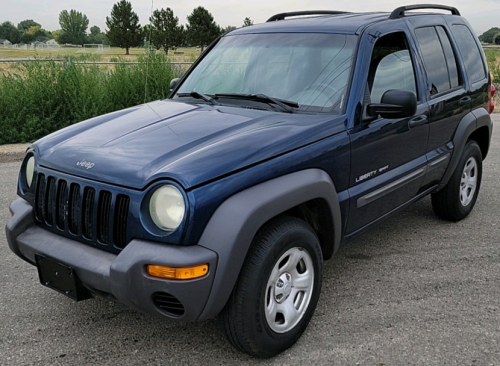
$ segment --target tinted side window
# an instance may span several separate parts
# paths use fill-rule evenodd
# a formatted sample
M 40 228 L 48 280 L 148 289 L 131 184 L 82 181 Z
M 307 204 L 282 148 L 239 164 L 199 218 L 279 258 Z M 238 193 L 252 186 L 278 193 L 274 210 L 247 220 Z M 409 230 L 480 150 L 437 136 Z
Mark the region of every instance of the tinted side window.
M 426 70 L 431 88 L 431 95 L 443 92 L 452 88 L 448 72 L 448 67 L 440 40 L 434 27 L 417 28 L 415 31 L 425 64 Z
M 469 80 L 472 83 L 479 81 L 487 77 L 485 66 L 477 44 L 474 39 L 474 37 L 466 25 L 452 25 L 452 32 L 457 42 L 460 52 L 463 57 Z
M 437 32 L 439 36 L 444 52 L 446 59 L 451 86 L 452 88 L 456 87 L 460 85 L 459 77 L 457 69 L 457 64 L 455 56 L 448 36 L 446 32 L 443 27 L 436 27 Z
M 406 37 L 403 33 L 394 33 L 380 38 L 375 45 L 372 55 L 368 79 L 368 84 L 370 92 L 370 98 L 372 103 L 379 103 L 382 97 L 385 92 L 392 89 L 409 90 L 416 93 L 416 86 L 415 75 L 412 61 L 408 49 Z
M 390 54 L 384 57 L 380 62 L 377 69 L 371 93 L 371 101 L 375 103 L 379 103 L 382 97 L 385 92 L 392 89 L 405 90 L 409 90 L 416 93 L 415 80 L 411 58 L 408 50 L 402 50 Z

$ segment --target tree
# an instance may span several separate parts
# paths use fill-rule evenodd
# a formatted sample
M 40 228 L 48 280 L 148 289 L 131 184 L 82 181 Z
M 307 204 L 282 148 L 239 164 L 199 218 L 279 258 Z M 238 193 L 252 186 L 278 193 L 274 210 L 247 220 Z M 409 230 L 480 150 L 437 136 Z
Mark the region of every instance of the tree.
M 23 33 L 28 31 L 32 26 L 40 26 L 41 28 L 41 24 L 38 23 L 31 19 L 27 19 L 18 23 L 17 27 L 19 31 Z
M 244 20 L 243 25 L 243 27 L 250 26 L 254 24 L 253 19 L 252 21 L 250 17 L 246 17 Z
M 14 24 L 9 21 L 6 21 L 1 24 L 0 25 L 0 38 L 9 40 L 11 43 L 16 44 L 20 42 L 21 38 L 21 32 L 14 25 Z
M 167 55 L 170 48 L 174 49 L 182 45 L 184 40 L 184 28 L 181 24 L 179 27 L 179 21 L 178 17 L 175 17 L 173 11 L 169 8 L 165 9 L 155 10 L 150 18 L 152 28 L 151 31 L 151 41 L 155 46 L 157 50 L 161 48 L 164 50 Z
M 106 24 L 109 29 L 107 32 L 107 36 L 111 45 L 126 49 L 126 55 L 129 55 L 129 48 L 139 46 L 141 42 L 141 27 L 139 23 L 138 15 L 132 11 L 132 7 L 131 3 L 125 0 L 121 0 L 121 1 L 113 5 L 110 17 L 106 17 Z
M 62 43 L 60 42 L 60 38 L 61 30 L 59 29 L 57 30 L 51 31 L 51 33 L 54 39 L 59 43 Z
M 222 32 L 224 34 L 225 34 L 234 30 L 238 28 L 234 26 L 228 26 L 224 28 Z
M 203 52 L 204 47 L 208 45 L 220 35 L 220 27 L 215 22 L 211 13 L 201 6 L 194 9 L 192 13 L 187 17 L 188 23 L 186 31 L 187 42 L 193 46 L 200 46 Z
M 101 32 L 100 28 L 97 26 L 92 26 L 90 29 L 90 35 L 92 36 L 96 36 L 100 34 Z
M 492 38 L 492 43 L 496 45 L 499 45 L 500 43 L 500 33 L 495 34 Z
M 21 34 L 21 41 L 25 43 L 30 43 L 36 41 L 47 41 L 47 40 L 52 38 L 52 37 L 51 33 L 43 29 L 42 29 L 40 25 L 36 25 L 31 27 L 25 32 Z
M 100 28 L 98 26 L 94 26 L 90 28 L 90 34 L 88 37 L 88 42 L 94 44 L 107 44 L 107 39 L 105 34 L 101 32 Z
M 65 41 L 62 43 L 80 44 L 84 44 L 86 40 L 86 34 L 89 22 L 87 16 L 73 9 L 69 12 L 66 10 L 61 11 L 59 15 L 59 23 L 61 27 L 61 33 L 59 37 Z
M 496 27 L 494 27 L 485 32 L 480 36 L 479 35 L 479 40 L 485 43 L 493 43 L 493 38 L 496 34 L 500 32 L 500 28 Z

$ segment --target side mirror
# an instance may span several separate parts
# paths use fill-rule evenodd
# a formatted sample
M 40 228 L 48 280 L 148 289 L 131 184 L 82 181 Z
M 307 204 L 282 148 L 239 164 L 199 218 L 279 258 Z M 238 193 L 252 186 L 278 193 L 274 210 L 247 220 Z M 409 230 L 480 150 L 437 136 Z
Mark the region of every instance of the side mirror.
M 179 84 L 180 78 L 175 78 L 171 80 L 170 85 L 170 91 L 171 93 L 173 89 Z
M 394 119 L 410 117 L 416 113 L 417 107 L 417 100 L 416 95 L 414 92 L 406 90 L 388 90 L 383 94 L 380 104 L 369 104 L 367 107 L 367 116 L 375 118 L 380 115 L 383 118 L 390 119 Z

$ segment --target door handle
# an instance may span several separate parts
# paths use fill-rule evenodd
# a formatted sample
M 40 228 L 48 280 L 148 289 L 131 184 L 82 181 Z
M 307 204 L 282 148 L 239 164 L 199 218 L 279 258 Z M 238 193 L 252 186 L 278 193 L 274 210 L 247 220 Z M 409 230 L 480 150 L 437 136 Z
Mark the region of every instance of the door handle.
M 426 115 L 420 115 L 411 119 L 408 123 L 409 128 L 413 128 L 427 123 L 428 121 L 428 119 Z
M 463 106 L 469 104 L 471 102 L 472 98 L 470 96 L 466 96 L 466 97 L 461 98 L 458 103 L 460 105 L 458 106 Z

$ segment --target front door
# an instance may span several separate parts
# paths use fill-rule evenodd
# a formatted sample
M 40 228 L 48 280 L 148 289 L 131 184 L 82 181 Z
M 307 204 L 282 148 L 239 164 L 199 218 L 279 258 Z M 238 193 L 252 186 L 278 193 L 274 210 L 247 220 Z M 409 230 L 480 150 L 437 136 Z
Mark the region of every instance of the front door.
M 350 198 L 349 218 L 346 229 L 346 235 L 353 234 L 409 201 L 418 194 L 425 172 L 427 160 L 426 154 L 429 132 L 428 118 L 429 118 L 428 104 L 419 101 L 416 114 L 410 118 L 396 119 L 379 118 L 362 121 L 350 131 L 351 141 L 351 170 L 349 194 Z M 415 72 L 415 61 L 404 32 L 395 32 L 378 38 L 373 48 L 367 82 L 365 105 L 372 103 L 380 103 L 383 94 L 388 90 L 410 90 L 418 94 Z

